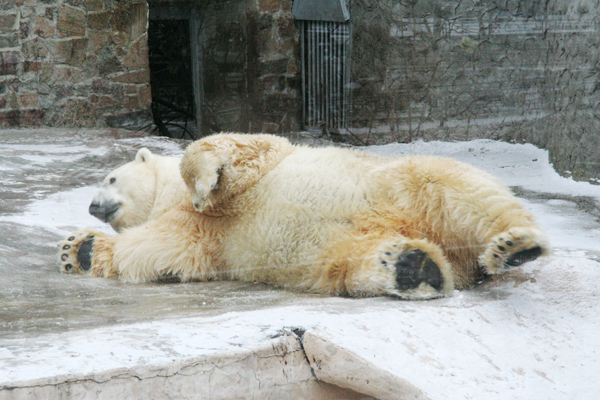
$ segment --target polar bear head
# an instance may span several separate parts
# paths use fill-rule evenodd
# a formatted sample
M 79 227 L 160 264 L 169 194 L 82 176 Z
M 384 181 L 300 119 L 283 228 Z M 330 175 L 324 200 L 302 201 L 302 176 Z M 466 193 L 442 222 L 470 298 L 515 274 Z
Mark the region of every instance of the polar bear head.
M 93 199 L 89 207 L 89 213 L 104 222 L 109 223 L 118 233 L 126 228 L 139 225 L 147 221 L 154 206 L 157 182 L 156 175 L 157 161 L 160 157 L 153 154 L 147 148 L 143 148 L 138 151 L 134 161 L 128 163 L 109 173 L 104 180 L 102 188 Z

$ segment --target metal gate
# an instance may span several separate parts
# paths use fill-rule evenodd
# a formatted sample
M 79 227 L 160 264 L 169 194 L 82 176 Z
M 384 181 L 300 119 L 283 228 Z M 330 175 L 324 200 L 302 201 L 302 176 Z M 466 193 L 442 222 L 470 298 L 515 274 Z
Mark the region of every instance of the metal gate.
M 306 128 L 338 129 L 347 127 L 350 119 L 351 94 L 350 89 L 351 26 L 346 0 L 314 1 L 306 0 L 302 1 L 296 0 L 293 11 L 299 25 L 301 46 L 303 109 L 303 123 Z

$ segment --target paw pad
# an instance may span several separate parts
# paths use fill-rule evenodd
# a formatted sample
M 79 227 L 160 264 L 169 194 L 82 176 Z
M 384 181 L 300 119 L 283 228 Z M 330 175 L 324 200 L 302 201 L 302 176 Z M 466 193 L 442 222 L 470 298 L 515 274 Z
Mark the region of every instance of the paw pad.
M 60 268 L 61 272 L 72 273 L 85 273 L 91 269 L 94 238 L 93 235 L 82 233 L 78 233 L 64 240 L 59 243 L 59 254 Z
M 479 258 L 480 264 L 485 268 L 486 272 L 491 274 L 500 273 L 514 267 L 517 267 L 527 262 L 534 260 L 548 251 L 549 246 L 545 237 L 541 232 L 533 228 L 513 228 L 496 236 L 492 239 L 486 250 Z
M 439 268 L 427 255 L 426 253 L 420 250 L 413 250 L 401 255 L 395 264 L 396 274 L 396 283 L 399 290 L 404 291 L 418 288 L 422 283 L 426 283 L 437 291 L 442 291 L 444 284 L 443 277 Z
M 402 243 L 398 244 L 387 244 L 380 250 L 378 258 L 380 265 L 392 273 L 393 279 L 391 283 L 393 288 L 387 292 L 396 297 L 407 299 L 430 299 L 443 296 L 449 292 L 453 286 L 452 279 L 442 272 L 442 266 L 438 265 L 432 258 L 428 251 L 417 248 L 424 243 Z M 444 263 L 443 267 L 448 267 Z

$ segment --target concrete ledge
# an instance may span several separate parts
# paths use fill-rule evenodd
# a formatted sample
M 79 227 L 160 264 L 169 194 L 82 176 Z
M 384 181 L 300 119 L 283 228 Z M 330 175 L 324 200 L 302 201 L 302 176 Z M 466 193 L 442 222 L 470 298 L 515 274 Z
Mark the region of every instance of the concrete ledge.
M 426 400 L 427 398 L 420 390 L 408 382 L 387 371 L 381 369 L 353 353 L 311 332 L 306 332 L 303 337 L 304 350 L 317 379 L 335 385 L 356 391 L 383 400 L 394 400 L 405 399 Z
M 103 371 L 91 374 L 62 376 L 19 382 L 0 384 L 0 400 L 51 399 L 140 399 L 145 398 L 157 400 L 166 399 L 262 399 L 293 400 L 298 399 L 317 400 L 345 399 L 352 400 L 369 398 L 360 393 L 318 380 L 313 374 L 299 339 L 295 336 L 285 335 L 255 349 L 193 358 L 164 365 L 135 367 Z M 319 356 L 320 348 L 311 345 L 319 339 L 310 334 L 311 358 L 326 359 L 327 355 Z M 340 379 L 334 380 L 348 387 L 358 386 Z

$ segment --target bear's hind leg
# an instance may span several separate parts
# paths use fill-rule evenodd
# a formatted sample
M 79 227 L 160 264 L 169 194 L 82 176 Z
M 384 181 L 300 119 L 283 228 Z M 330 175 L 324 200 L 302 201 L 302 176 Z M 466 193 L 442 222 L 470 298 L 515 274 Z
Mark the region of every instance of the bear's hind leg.
M 547 239 L 541 231 L 535 228 L 514 227 L 493 237 L 488 244 L 484 252 L 478 258 L 480 264 L 488 274 L 496 274 L 505 272 L 526 262 L 534 260 L 538 257 L 549 253 L 550 247 Z
M 450 265 L 440 248 L 427 240 L 398 237 L 371 240 L 365 239 L 350 240 L 334 247 L 332 260 L 320 272 L 312 286 L 313 291 L 361 297 L 378 296 L 386 295 L 403 299 L 416 300 L 432 299 L 446 296 L 454 290 L 453 277 Z

